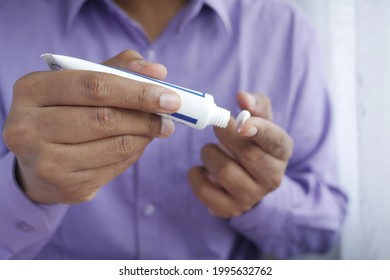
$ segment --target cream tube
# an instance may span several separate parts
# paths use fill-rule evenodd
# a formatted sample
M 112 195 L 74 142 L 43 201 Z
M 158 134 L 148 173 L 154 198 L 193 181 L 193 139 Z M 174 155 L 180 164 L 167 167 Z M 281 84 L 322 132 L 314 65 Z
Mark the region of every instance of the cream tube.
M 213 96 L 208 94 L 192 90 L 134 73 L 114 68 L 72 57 L 60 55 L 48 54 L 49 53 L 41 55 L 41 56 L 49 66 L 51 70 L 81 70 L 101 72 L 116 75 L 141 82 L 159 85 L 174 91 L 181 97 L 182 104 L 180 108 L 176 113 L 170 114 L 160 114 L 163 116 L 197 129 L 202 130 L 208 125 L 212 125 L 223 128 L 227 127 L 230 117 L 230 111 L 217 106 L 214 102 Z

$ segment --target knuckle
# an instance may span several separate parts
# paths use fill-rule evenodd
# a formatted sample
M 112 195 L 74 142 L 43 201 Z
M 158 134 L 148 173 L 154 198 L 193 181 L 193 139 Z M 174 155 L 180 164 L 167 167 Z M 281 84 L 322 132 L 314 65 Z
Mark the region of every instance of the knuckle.
M 290 156 L 292 152 L 292 142 L 290 137 L 285 135 L 284 133 L 280 132 L 274 139 L 268 138 L 267 139 L 267 144 L 271 151 L 274 156 L 281 159 L 288 159 Z
M 31 85 L 33 82 L 35 77 L 43 73 L 41 72 L 32 72 L 25 75 L 24 75 L 18 79 L 16 81 L 13 86 L 13 91 L 14 95 L 17 95 L 26 93 L 32 91 L 35 87 Z
M 113 108 L 105 107 L 98 107 L 94 109 L 91 118 L 96 122 L 97 122 L 98 127 L 103 129 L 112 130 L 115 126 L 115 111 Z
M 66 151 L 62 145 L 57 145 L 51 148 L 39 147 L 39 145 L 36 149 L 35 154 L 32 166 L 34 175 L 39 178 L 43 179 L 49 183 L 54 185 L 58 184 L 61 174 L 66 167 L 69 160 L 69 155 L 67 155 Z
M 22 147 L 25 142 L 32 138 L 33 129 L 32 128 L 31 124 L 24 122 L 19 121 L 11 123 L 7 121 L 4 127 L 2 134 L 3 139 L 5 144 L 11 151 L 16 152 Z
M 108 99 L 110 95 L 110 91 L 109 84 L 106 80 L 101 73 L 95 72 L 88 72 L 81 78 L 84 86 L 84 90 L 83 91 L 85 98 L 93 102 L 102 102 Z
M 20 78 L 14 83 L 13 87 L 13 91 L 14 95 L 16 95 L 21 94 L 26 92 L 28 87 L 29 82 L 28 75 L 26 75 Z
M 136 100 L 134 100 L 139 108 L 143 108 L 148 107 L 149 103 L 150 103 L 149 98 L 151 95 L 151 89 L 149 85 L 143 84 L 138 83 L 136 87 L 135 85 L 133 88 L 133 92 L 134 96 L 132 97 Z
M 276 189 L 280 186 L 282 182 L 283 176 L 278 174 L 273 174 L 268 177 L 268 190 L 271 191 L 275 190 Z
M 38 72 L 32 72 L 25 75 L 16 80 L 16 81 L 13 85 L 13 97 L 16 101 L 18 98 L 31 100 L 35 99 L 40 100 L 42 93 L 42 89 L 44 89 L 46 85 L 44 81 L 46 80 L 46 76 L 48 72 L 42 72 L 36 71 Z M 52 74 L 51 72 L 48 73 Z
M 258 164 L 263 161 L 266 156 L 266 154 L 263 150 L 259 148 L 254 145 L 247 145 L 243 147 L 239 155 L 241 161 L 249 163 L 254 163 Z
M 133 137 L 128 135 L 124 135 L 116 137 L 114 139 L 112 148 L 114 153 L 118 155 L 125 156 L 130 156 L 135 152 L 134 145 Z
M 55 147 L 50 151 L 46 152 L 47 155 L 43 158 L 46 158 L 49 163 L 50 161 L 54 167 L 55 165 L 55 169 L 59 169 L 59 167 L 65 168 L 65 167 L 69 165 L 69 163 L 74 161 L 75 157 L 76 158 L 74 154 L 70 154 L 65 145 L 55 145 Z

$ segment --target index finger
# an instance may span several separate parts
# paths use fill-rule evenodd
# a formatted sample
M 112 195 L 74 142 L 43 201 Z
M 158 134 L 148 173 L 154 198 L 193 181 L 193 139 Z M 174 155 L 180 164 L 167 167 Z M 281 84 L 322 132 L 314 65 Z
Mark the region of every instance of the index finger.
M 263 150 L 268 154 L 283 161 L 287 161 L 290 157 L 292 153 L 293 146 L 293 142 L 290 136 L 281 128 L 275 124 L 267 120 L 257 117 L 251 117 L 244 123 L 240 127 L 239 134 L 249 139 L 254 142 Z
M 14 92 L 20 93 L 34 104 L 38 106 L 65 106 L 70 105 L 115 107 L 157 113 L 173 113 L 180 109 L 181 100 L 178 94 L 173 91 L 166 88 L 151 84 L 140 82 L 110 74 L 90 71 L 70 70 L 61 70 L 63 71 L 43 72 L 37 72 L 24 76 L 15 83 Z

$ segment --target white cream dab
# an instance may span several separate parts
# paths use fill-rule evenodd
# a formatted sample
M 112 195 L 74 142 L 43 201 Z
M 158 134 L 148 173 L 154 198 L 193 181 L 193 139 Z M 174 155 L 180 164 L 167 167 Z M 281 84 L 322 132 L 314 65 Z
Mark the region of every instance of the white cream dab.
M 237 127 L 237 129 L 241 129 L 240 128 L 251 116 L 250 112 L 246 110 L 242 110 L 237 117 L 236 121 Z

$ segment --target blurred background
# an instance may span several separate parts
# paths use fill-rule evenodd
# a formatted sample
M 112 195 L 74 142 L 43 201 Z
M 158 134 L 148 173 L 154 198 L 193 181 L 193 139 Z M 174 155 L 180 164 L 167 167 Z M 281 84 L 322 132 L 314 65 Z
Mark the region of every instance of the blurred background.
M 329 87 L 334 106 L 336 139 L 337 139 L 341 182 L 349 194 L 350 200 L 349 212 L 340 243 L 330 252 L 324 256 L 307 256 L 307 258 L 352 259 L 390 259 L 390 0 L 290 0 L 299 5 L 317 29 L 319 39 L 323 52 Z

